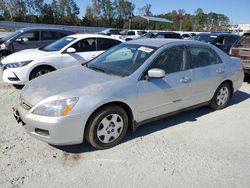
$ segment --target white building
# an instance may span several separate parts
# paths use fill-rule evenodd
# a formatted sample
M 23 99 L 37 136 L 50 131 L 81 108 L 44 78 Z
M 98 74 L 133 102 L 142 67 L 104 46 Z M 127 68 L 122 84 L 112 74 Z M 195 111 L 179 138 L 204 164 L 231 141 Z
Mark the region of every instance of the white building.
M 239 24 L 237 25 L 231 25 L 231 28 L 230 28 L 232 32 L 242 34 L 246 32 L 250 32 L 250 24 Z

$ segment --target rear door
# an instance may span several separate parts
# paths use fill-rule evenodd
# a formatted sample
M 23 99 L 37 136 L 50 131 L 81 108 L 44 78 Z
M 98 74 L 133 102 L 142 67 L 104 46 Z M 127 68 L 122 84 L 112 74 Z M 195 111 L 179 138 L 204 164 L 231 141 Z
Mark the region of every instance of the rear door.
M 192 92 L 191 88 L 192 82 L 191 71 L 189 68 L 189 63 L 187 57 L 187 50 L 185 46 L 176 46 L 164 50 L 152 64 L 149 69 L 154 68 L 159 68 L 165 70 L 166 74 L 165 78 L 157 79 L 141 79 L 138 83 L 138 108 L 140 115 L 140 121 L 155 117 L 171 112 L 176 111 L 189 106 L 192 105 L 191 96 Z
M 189 46 L 190 57 L 191 61 L 192 75 L 192 96 L 194 100 L 194 103 L 197 104 L 205 102 L 211 100 L 217 88 L 222 82 L 226 75 L 225 65 L 217 54 L 212 48 L 205 46 L 198 46 L 192 45 L 194 46 Z

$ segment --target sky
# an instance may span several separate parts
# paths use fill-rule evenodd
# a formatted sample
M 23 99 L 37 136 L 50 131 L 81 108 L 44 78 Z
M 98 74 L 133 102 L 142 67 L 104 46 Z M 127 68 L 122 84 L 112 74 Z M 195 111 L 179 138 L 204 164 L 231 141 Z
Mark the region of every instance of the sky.
M 158 14 L 170 12 L 173 10 L 184 9 L 188 13 L 193 14 L 198 8 L 202 8 L 205 13 L 213 12 L 220 13 L 224 14 L 230 18 L 231 24 L 242 24 L 246 23 L 250 24 L 250 0 L 128 0 L 133 2 L 136 6 L 135 10 L 135 14 L 138 14 L 137 8 L 144 6 L 146 4 L 152 4 L 151 12 L 154 14 Z M 80 9 L 80 16 L 82 17 L 85 13 L 86 6 L 92 4 L 92 0 L 75 0 L 75 1 Z M 51 0 L 45 0 L 45 2 L 51 2 Z

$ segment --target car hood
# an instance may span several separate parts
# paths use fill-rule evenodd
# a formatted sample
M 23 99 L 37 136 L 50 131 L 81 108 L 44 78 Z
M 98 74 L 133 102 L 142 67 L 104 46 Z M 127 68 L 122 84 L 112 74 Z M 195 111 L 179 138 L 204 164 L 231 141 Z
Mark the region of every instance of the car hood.
M 13 63 L 23 61 L 27 61 L 34 60 L 34 59 L 50 54 L 47 52 L 45 52 L 38 49 L 26 49 L 28 50 L 23 50 L 12 54 L 3 59 L 2 62 L 4 64 Z
M 79 97 L 82 95 L 92 94 L 96 93 L 105 88 L 104 84 L 122 78 L 115 76 L 107 75 L 107 74 L 95 71 L 79 65 L 76 66 L 62 69 L 47 74 L 39 77 L 27 83 L 23 89 L 21 94 L 21 98 L 31 105 L 34 106 L 42 100 L 60 94 L 61 97 L 68 97 L 70 96 Z

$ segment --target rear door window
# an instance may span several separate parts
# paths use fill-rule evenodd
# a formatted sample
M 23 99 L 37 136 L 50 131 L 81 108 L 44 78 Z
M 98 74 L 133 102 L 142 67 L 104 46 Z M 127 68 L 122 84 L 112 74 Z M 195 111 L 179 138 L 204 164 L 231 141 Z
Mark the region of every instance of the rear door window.
M 77 42 L 70 47 L 72 47 L 76 49 L 76 52 L 88 52 L 95 51 L 97 50 L 96 39 L 97 38 L 86 38 L 88 39 L 84 39 Z
M 220 58 L 211 48 L 202 46 L 192 46 L 188 49 L 190 49 L 190 53 L 191 67 L 194 68 L 204 67 L 206 66 L 218 64 L 222 63 L 222 60 Z
M 98 43 L 97 47 L 98 51 L 103 51 L 108 49 L 121 43 L 120 41 L 111 39 L 102 38 L 98 38 L 97 41 L 97 45 Z
M 67 35 L 62 33 L 51 31 L 42 31 L 41 40 L 57 40 L 66 36 Z

